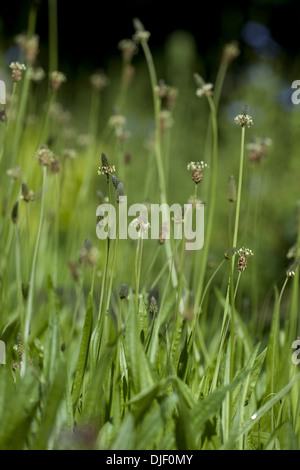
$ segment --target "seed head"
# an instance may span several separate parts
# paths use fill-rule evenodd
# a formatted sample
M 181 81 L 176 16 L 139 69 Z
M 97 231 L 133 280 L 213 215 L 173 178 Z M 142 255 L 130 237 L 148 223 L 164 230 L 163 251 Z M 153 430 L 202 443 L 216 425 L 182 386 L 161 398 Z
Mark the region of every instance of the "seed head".
M 249 128 L 253 125 L 253 121 L 251 116 L 247 114 L 248 108 L 247 106 L 244 106 L 242 113 L 238 115 L 234 118 L 234 122 L 242 127 L 243 127 L 247 126 Z
M 91 242 L 87 239 L 85 239 L 82 248 L 80 249 L 79 260 L 79 264 L 84 263 L 93 266 L 96 264 L 99 257 L 99 252 L 97 248 L 92 246 Z
M 188 163 L 187 168 L 187 169 L 192 171 L 192 178 L 195 183 L 195 184 L 199 184 L 202 181 L 203 177 L 203 170 L 204 168 L 208 168 L 208 165 L 202 161 L 200 162 L 192 162 Z
M 18 220 L 18 214 L 19 202 L 16 202 L 13 207 L 11 214 L 11 219 L 14 224 L 16 224 Z
M 231 202 L 231 203 L 236 201 L 237 193 L 235 180 L 233 175 L 230 175 L 229 181 L 228 184 L 228 188 L 227 197 L 229 202 Z
M 128 296 L 128 288 L 126 283 L 122 283 L 119 293 L 119 298 L 122 300 L 126 299 Z
M 155 315 L 157 314 L 158 310 L 157 302 L 154 296 L 152 296 L 150 300 L 149 311 L 150 315 L 154 316 Z
M 296 273 L 296 270 L 299 264 L 300 260 L 298 259 L 294 261 L 289 267 L 286 273 L 286 276 L 289 277 L 294 277 Z
M 103 89 L 107 87 L 109 83 L 109 79 L 108 78 L 104 72 L 100 70 L 91 75 L 90 80 L 91 85 L 94 90 L 98 92 L 102 91 Z
M 126 124 L 126 117 L 122 115 L 117 114 L 113 114 L 109 119 L 109 121 L 108 121 L 110 126 L 115 128 L 116 129 L 124 127 Z
M 196 96 L 201 97 L 206 96 L 210 96 L 213 94 L 212 90 L 213 86 L 214 85 L 210 83 L 206 83 L 202 77 L 199 74 L 195 73 L 194 76 L 197 87 L 196 94 Z
M 23 182 L 21 188 L 22 192 L 21 199 L 28 203 L 29 202 L 34 200 L 35 198 L 34 193 L 33 191 L 28 189 L 27 185 Z
M 119 51 L 120 49 L 122 53 L 122 57 L 125 63 L 130 63 L 133 57 L 137 52 L 138 50 L 136 43 L 132 40 L 127 38 L 120 41 L 119 41 L 118 45 Z
M 134 42 L 139 43 L 143 41 L 147 42 L 148 41 L 150 36 L 150 32 L 145 30 L 144 26 L 138 18 L 134 18 L 133 22 L 136 31 L 132 38 Z
M 38 159 L 40 165 L 48 167 L 52 173 L 56 173 L 60 170 L 60 165 L 59 158 L 53 154 L 53 153 L 46 145 L 42 145 L 36 154 L 36 156 Z
M 36 83 L 38 83 L 42 81 L 45 77 L 45 72 L 43 68 L 42 67 L 38 67 L 34 69 L 31 69 L 30 74 L 30 78 Z
M 72 159 L 76 158 L 77 153 L 75 149 L 71 148 L 65 148 L 62 153 L 62 154 L 64 158 L 72 160 Z
M 150 32 L 145 30 L 143 31 L 137 31 L 132 37 L 133 41 L 138 44 L 142 42 L 143 41 L 148 42 L 149 39 L 151 34 L 150 33 Z
M 165 98 L 167 95 L 169 90 L 169 86 L 165 83 L 165 81 L 161 79 L 158 84 L 155 88 L 155 91 L 159 99 Z
M 103 152 L 101 155 L 102 166 L 98 168 L 98 176 L 106 174 L 108 178 L 114 172 L 116 171 L 114 165 L 110 165 L 110 163 L 107 157 Z
M 231 63 L 235 58 L 239 56 L 240 52 L 239 45 L 237 41 L 233 41 L 225 45 L 223 52 L 222 61 L 223 62 L 227 64 Z
M 213 89 L 213 84 L 209 83 L 204 83 L 201 87 L 197 88 L 196 92 L 196 96 L 199 97 L 208 96 L 212 96 L 213 94 L 212 87 Z
M 39 37 L 38 35 L 34 35 L 30 37 L 30 38 L 23 34 L 20 34 L 16 36 L 15 40 L 18 45 L 19 45 L 20 49 L 24 51 L 25 53 L 25 59 L 27 63 L 32 65 L 35 61 L 39 51 Z
M 26 68 L 25 64 L 21 64 L 18 62 L 12 62 L 9 67 L 12 69 L 12 79 L 14 82 L 18 82 L 21 81 L 22 77 L 22 72 L 27 69 Z
M 160 129 L 162 133 L 167 129 L 171 128 L 172 127 L 174 122 L 173 117 L 171 111 L 167 109 L 164 109 L 160 111 L 159 120 L 160 125 Z
M 56 92 L 66 80 L 66 75 L 63 73 L 58 71 L 54 71 L 50 73 L 49 80 L 49 85 L 52 91 Z
M 148 228 L 150 227 L 150 223 L 141 215 L 138 216 L 140 217 L 135 218 L 130 224 L 130 226 L 134 227 L 138 233 L 138 238 L 143 238 L 143 235 L 148 232 Z
M 252 140 L 246 147 L 248 151 L 249 160 L 252 162 L 256 162 L 258 163 L 260 162 L 262 158 L 266 156 L 269 148 L 272 144 L 272 140 L 264 136 L 262 137 L 258 137 L 254 136 L 256 137 L 252 137 Z
M 166 98 L 166 108 L 170 110 L 174 108 L 176 100 L 178 96 L 178 91 L 177 89 L 173 87 L 169 87 L 168 92 Z
M 238 261 L 238 271 L 240 271 L 241 272 L 246 270 L 247 266 L 247 261 L 249 256 L 253 256 L 253 252 L 249 249 L 243 247 L 236 251 L 239 256 Z
M 17 167 L 8 169 L 6 172 L 8 176 L 10 176 L 13 180 L 17 180 L 20 176 L 21 171 L 21 167 L 19 166 Z

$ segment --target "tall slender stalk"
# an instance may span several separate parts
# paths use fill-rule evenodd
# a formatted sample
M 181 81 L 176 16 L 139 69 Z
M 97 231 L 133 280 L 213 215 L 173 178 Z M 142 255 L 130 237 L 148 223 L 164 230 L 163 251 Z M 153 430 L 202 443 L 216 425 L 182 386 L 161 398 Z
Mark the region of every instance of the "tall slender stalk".
M 41 205 L 39 221 L 38 229 L 33 256 L 32 262 L 30 279 L 28 296 L 26 313 L 25 318 L 24 333 L 23 335 L 25 347 L 24 352 L 25 357 L 22 363 L 22 371 L 25 375 L 26 367 L 26 347 L 28 344 L 28 340 L 30 332 L 31 323 L 33 308 L 33 300 L 35 288 L 36 271 L 38 254 L 43 223 L 44 218 L 45 198 L 46 187 L 47 171 L 47 167 L 43 165 L 43 181 L 42 190 Z
M 231 304 L 230 312 L 231 326 L 231 365 L 233 364 L 234 352 L 233 346 L 235 321 L 234 323 L 234 313 L 235 303 L 234 301 L 236 293 L 234 289 L 234 264 L 235 258 L 234 254 L 229 251 L 230 259 L 229 275 L 224 309 L 223 318 L 223 323 L 220 338 L 220 347 L 211 387 L 212 392 L 216 387 L 220 364 L 222 347 L 224 345 L 225 339 L 229 324 L 227 320 L 229 308 Z M 239 174 L 237 194 L 235 218 L 233 238 L 233 246 L 235 249 L 237 245 L 240 215 L 242 188 L 243 178 L 244 156 L 245 134 L 245 125 L 241 125 L 241 142 L 240 149 L 239 170 Z
M 202 294 L 207 262 L 212 235 L 216 198 L 218 164 L 218 133 L 216 112 L 213 100 L 211 96 L 208 96 L 208 101 L 210 108 L 213 136 L 213 149 L 211 170 L 212 172 L 210 182 L 210 189 L 209 208 L 208 219 L 206 227 L 204 244 L 201 255 L 201 265 L 195 300 L 195 319 L 197 323 L 200 314 L 199 309 Z
M 141 272 L 142 255 L 143 249 L 143 240 L 142 235 L 137 241 L 136 253 L 135 260 L 135 280 L 136 284 L 135 293 L 135 307 L 136 313 L 138 313 L 139 299 L 140 280 Z
M 154 112 L 156 129 L 155 134 L 155 153 L 158 176 L 160 191 L 160 200 L 162 204 L 167 203 L 166 185 L 165 178 L 161 146 L 160 125 L 160 101 L 156 93 L 156 89 L 158 82 L 155 68 L 152 55 L 146 38 L 142 35 L 146 32 L 140 22 L 137 20 L 135 21 L 137 32 L 137 34 L 140 33 L 140 40 L 144 53 L 148 67 L 153 96 Z M 170 240 L 166 240 L 165 247 L 170 271 L 171 269 L 171 275 L 173 287 L 176 288 L 178 284 L 178 280 L 176 271 L 172 261 L 172 250 Z M 182 312 L 182 303 L 180 308 Z
M 48 0 L 48 4 L 49 26 L 49 73 L 58 70 L 58 36 L 57 13 L 57 0 Z

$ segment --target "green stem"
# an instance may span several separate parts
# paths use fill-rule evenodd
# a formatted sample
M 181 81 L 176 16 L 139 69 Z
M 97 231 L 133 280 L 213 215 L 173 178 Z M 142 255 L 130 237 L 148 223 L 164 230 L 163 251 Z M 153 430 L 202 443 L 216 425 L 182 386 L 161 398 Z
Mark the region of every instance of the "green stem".
M 136 250 L 135 265 L 135 278 L 136 283 L 135 300 L 135 307 L 136 313 L 138 313 L 139 297 L 140 276 L 141 274 L 142 253 L 143 249 L 143 240 L 142 236 L 138 239 L 137 244 Z
M 208 100 L 210 107 L 211 117 L 212 121 L 213 137 L 213 141 L 212 172 L 210 184 L 211 192 L 210 190 L 208 221 L 206 225 L 206 228 L 204 244 L 202 255 L 201 265 L 199 279 L 195 302 L 196 321 L 197 321 L 200 313 L 199 308 L 200 303 L 202 294 L 207 262 L 211 240 L 215 210 L 216 197 L 218 162 L 218 134 L 216 112 L 212 98 L 208 96 Z
M 28 22 L 27 33 L 29 38 L 30 38 L 34 35 L 36 27 L 37 11 L 37 7 L 33 2 L 32 4 L 29 11 Z
M 227 62 L 221 61 L 215 82 L 214 93 L 213 97 L 216 111 L 218 110 L 221 93 L 223 86 L 224 81 L 228 67 L 228 66 Z
M 12 156 L 11 166 L 14 166 L 18 155 L 21 136 L 24 120 L 27 103 L 27 101 L 29 90 L 31 70 L 31 66 L 27 66 L 27 68 L 24 74 L 20 99 L 20 103 L 17 115 L 17 119 L 15 128 L 14 141 Z
M 58 70 L 58 38 L 57 15 L 57 0 L 48 0 L 48 4 L 49 26 L 49 73 Z
M 40 131 L 36 147 L 38 149 L 42 143 L 43 137 L 44 139 L 44 134 L 47 127 L 49 116 L 50 110 L 54 102 L 55 97 L 56 93 L 50 90 L 47 102 L 47 106 L 42 125 L 40 129 Z
M 223 319 L 223 325 L 221 331 L 220 344 L 220 348 L 211 387 L 211 391 L 215 390 L 221 359 L 221 351 L 224 344 L 226 335 L 228 328 L 227 318 L 230 304 L 231 304 L 230 312 L 231 328 L 231 373 L 234 355 L 233 343 L 234 341 L 234 329 L 235 325 L 234 318 L 234 307 L 235 309 L 234 301 L 236 293 L 234 293 L 233 283 L 234 277 L 234 266 L 235 256 L 229 250 L 230 259 L 229 276 L 224 310 Z M 237 243 L 239 223 L 241 200 L 243 176 L 244 154 L 245 132 L 245 127 L 242 127 L 239 172 L 239 176 L 237 194 L 236 208 L 233 241 L 233 247 L 236 247 Z
M 21 271 L 21 260 L 20 239 L 20 235 L 18 226 L 16 224 L 16 230 L 15 247 L 16 269 L 16 284 L 17 294 L 18 304 L 20 319 L 21 326 L 21 330 L 22 332 L 24 327 L 23 308 L 23 303 L 21 289 L 21 278 L 22 280 Z
M 289 338 L 289 345 L 295 337 L 297 329 L 298 323 L 298 316 L 299 294 L 299 276 L 300 278 L 299 270 L 299 266 L 296 270 L 295 275 L 293 279 L 292 286 L 291 312 L 290 315 Z M 299 260 L 300 242 L 300 207 L 298 207 L 297 233 L 296 252 L 296 257 L 295 255 L 296 260 Z
M 35 245 L 33 256 L 29 288 L 26 314 L 25 319 L 24 336 L 23 334 L 25 349 L 24 347 L 25 357 L 22 362 L 23 374 L 25 373 L 26 367 L 26 347 L 28 344 L 28 340 L 30 332 L 33 304 L 33 299 L 35 283 L 36 273 L 37 260 L 42 229 L 44 216 L 44 215 L 46 184 L 47 170 L 46 166 L 43 167 L 43 180 L 42 193 L 40 214 L 38 230 Z
M 156 125 L 155 142 L 155 152 L 159 183 L 160 191 L 160 199 L 161 203 L 167 203 L 166 187 L 164 171 L 162 157 L 161 147 L 160 126 L 160 101 L 156 94 L 157 78 L 152 55 L 150 49 L 146 40 L 142 40 L 141 43 L 145 56 L 148 67 L 152 89 L 154 109 L 155 121 Z M 170 240 L 166 240 L 165 244 L 166 253 L 168 261 L 172 279 L 173 287 L 176 288 L 178 284 L 177 274 L 172 261 L 172 250 Z M 182 305 L 181 310 L 182 312 Z
M 241 139 L 240 159 L 239 168 L 239 177 L 237 193 L 236 209 L 235 220 L 234 230 L 233 241 L 233 247 L 237 247 L 237 243 L 239 224 L 240 211 L 242 186 L 243 178 L 244 154 L 245 140 L 245 126 L 244 126 L 240 129 L 242 130 Z M 232 263 L 234 262 L 233 260 Z

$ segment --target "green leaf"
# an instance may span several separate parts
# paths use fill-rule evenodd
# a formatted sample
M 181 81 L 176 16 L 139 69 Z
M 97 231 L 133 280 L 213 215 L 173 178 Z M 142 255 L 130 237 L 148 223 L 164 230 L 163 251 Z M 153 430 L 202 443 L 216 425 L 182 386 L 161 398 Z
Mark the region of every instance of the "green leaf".
M 54 289 L 53 283 L 49 275 L 48 282 L 48 289 L 49 311 L 49 320 L 46 337 L 45 352 L 44 356 L 45 360 L 44 365 L 44 372 L 45 378 L 48 383 L 52 383 L 57 373 L 58 363 L 61 356 L 61 351 L 60 347 L 61 343 L 60 329 L 58 313 L 59 310 L 58 305 L 58 300 L 57 295 Z
M 72 390 L 72 398 L 73 406 L 76 407 L 81 392 L 82 386 L 87 364 L 89 348 L 92 328 L 93 318 L 93 305 L 91 292 L 88 299 L 88 304 L 86 312 L 82 335 L 77 365 Z
M 163 430 L 163 420 L 162 420 L 160 407 L 156 401 L 154 401 L 149 411 L 145 416 L 139 429 L 136 436 L 136 441 L 135 450 L 147 450 L 156 448 L 157 443 L 159 442 L 162 436 Z
M 59 361 L 56 375 L 53 381 L 50 385 L 43 385 L 43 396 L 44 394 L 42 405 L 42 416 L 37 430 L 35 434 L 36 438 L 33 442 L 33 446 L 34 450 L 46 450 L 51 448 L 51 441 L 50 439 L 55 431 L 55 423 L 59 414 L 58 412 L 60 405 L 62 402 L 66 386 L 67 378 L 67 374 L 65 361 Z
M 1 415 L 0 438 L 0 450 L 21 450 L 25 448 L 26 442 L 30 436 L 30 429 L 39 405 L 39 395 L 38 391 L 39 383 L 29 370 L 22 379 L 18 378 L 17 382 L 13 383 L 11 372 L 6 368 L 1 367 L 0 370 L 0 388 L 1 406 L 0 411 Z
M 238 375 L 235 379 L 228 384 L 224 385 L 207 396 L 203 399 L 194 407 L 189 411 L 190 420 L 193 431 L 195 437 L 195 441 L 199 442 L 202 432 L 207 421 L 215 416 L 220 408 L 228 392 L 234 389 L 238 384 L 244 380 L 246 375 L 249 371 L 244 371 Z
M 143 347 L 140 340 L 140 336 L 138 331 L 137 318 L 133 305 L 131 305 L 129 309 L 129 314 L 126 325 L 124 347 L 125 345 L 125 354 L 128 367 L 128 371 L 131 379 L 134 393 L 137 393 L 153 384 L 153 380 L 148 361 Z
M 135 441 L 136 437 L 135 428 L 135 421 L 133 415 L 129 411 L 125 417 L 120 428 L 118 433 L 113 443 L 110 448 L 110 450 L 131 450 L 135 448 Z
M 235 439 L 239 438 L 246 433 L 248 433 L 253 427 L 256 424 L 261 420 L 263 416 L 267 414 L 274 406 L 277 403 L 285 397 L 300 378 L 300 371 L 290 382 L 277 393 L 273 396 L 260 408 L 256 412 L 252 414 L 252 417 L 245 422 L 240 428 L 238 433 L 236 434 Z M 227 449 L 227 443 L 221 449 Z

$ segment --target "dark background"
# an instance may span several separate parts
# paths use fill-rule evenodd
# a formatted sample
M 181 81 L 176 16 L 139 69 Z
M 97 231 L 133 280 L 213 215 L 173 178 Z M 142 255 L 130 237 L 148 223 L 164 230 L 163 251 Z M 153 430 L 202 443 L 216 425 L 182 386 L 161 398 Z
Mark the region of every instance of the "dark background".
M 233 39 L 239 40 L 243 48 L 243 39 L 241 35 L 242 26 L 248 21 L 257 21 L 268 27 L 274 39 L 283 50 L 287 60 L 292 60 L 299 50 L 299 3 L 295 0 L 272 0 L 232 1 L 220 4 L 209 0 L 205 2 L 188 0 L 166 1 L 161 0 L 93 1 L 75 2 L 67 0 L 58 0 L 58 16 L 59 62 L 60 66 L 68 65 L 75 71 L 79 65 L 90 68 L 104 67 L 109 58 L 118 53 L 117 46 L 120 39 L 131 37 L 134 32 L 132 19 L 137 16 L 151 33 L 151 48 L 155 51 L 160 50 L 169 34 L 178 29 L 188 30 L 195 37 L 200 54 L 208 59 L 225 43 Z M 26 30 L 29 8 L 32 0 L 1 1 L 0 11 L 2 40 L 8 46 L 16 34 Z M 37 30 L 42 44 L 46 45 L 48 38 L 48 0 L 34 0 L 38 7 Z

